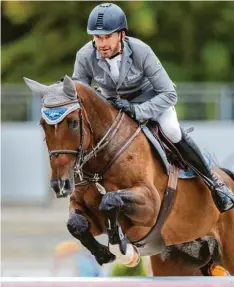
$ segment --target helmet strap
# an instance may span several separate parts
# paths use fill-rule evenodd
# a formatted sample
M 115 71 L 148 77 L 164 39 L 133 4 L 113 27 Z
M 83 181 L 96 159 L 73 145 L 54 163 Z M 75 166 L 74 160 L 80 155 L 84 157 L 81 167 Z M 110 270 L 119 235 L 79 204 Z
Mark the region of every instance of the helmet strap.
M 96 45 L 94 40 L 92 40 L 92 44 L 94 49 L 97 49 Z
M 120 43 L 121 41 L 121 47 L 120 51 L 110 57 L 109 59 L 112 59 L 119 55 L 123 53 L 124 44 L 123 40 L 122 31 L 118 31 L 121 33 Z
M 123 35 L 121 30 L 120 34 L 121 32 L 121 39 L 120 37 L 121 47 L 121 52 L 123 52 L 124 46 Z

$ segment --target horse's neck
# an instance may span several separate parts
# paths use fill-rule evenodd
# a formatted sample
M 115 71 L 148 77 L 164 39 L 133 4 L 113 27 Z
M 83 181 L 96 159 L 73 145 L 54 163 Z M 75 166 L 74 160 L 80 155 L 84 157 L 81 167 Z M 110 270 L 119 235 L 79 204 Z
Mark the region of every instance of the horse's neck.
M 95 94 L 95 92 L 90 88 L 82 84 L 78 83 L 76 85 L 79 96 L 87 114 L 92 128 L 94 132 L 93 136 L 95 140 L 94 145 L 103 137 L 105 133 L 108 129 L 113 123 L 116 117 L 118 112 L 113 108 L 103 99 Z M 155 167 L 155 174 L 157 174 L 156 181 L 155 183 L 157 187 L 159 192 L 163 194 L 166 187 L 167 176 L 160 158 L 153 153 L 152 152 L 152 157 L 154 157 Z M 128 138 L 133 135 L 136 130 L 138 125 L 131 118 L 125 117 L 123 123 L 118 131 L 118 138 L 122 140 L 124 138 Z M 142 134 L 134 141 L 133 145 L 141 144 L 145 145 L 145 140 L 142 144 L 142 137 L 146 137 Z M 118 139 L 115 138 L 115 140 L 112 144 L 112 149 L 114 145 L 118 146 Z M 161 179 L 164 178 L 164 180 Z
M 95 133 L 93 134 L 95 141 L 101 140 L 100 139 L 111 125 L 114 121 L 115 118 L 117 114 L 117 111 L 110 106 L 106 101 L 97 95 L 95 93 L 92 89 L 82 84 L 78 83 L 79 84 L 76 84 L 77 91 L 82 103 L 93 131 Z

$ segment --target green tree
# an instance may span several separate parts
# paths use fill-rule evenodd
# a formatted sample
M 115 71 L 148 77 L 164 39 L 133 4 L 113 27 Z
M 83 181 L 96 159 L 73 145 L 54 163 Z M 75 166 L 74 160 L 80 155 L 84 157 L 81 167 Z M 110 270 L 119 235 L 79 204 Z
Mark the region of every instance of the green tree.
M 149 44 L 160 59 L 173 81 L 233 81 L 234 75 L 234 24 L 234 2 L 206 1 L 171 2 L 137 1 L 115 2 L 126 12 L 129 26 L 129 35 L 139 38 Z M 52 1 L 43 2 L 35 1 L 2 1 L 2 82 L 22 82 L 22 77 L 27 76 L 43 82 L 53 82 L 65 74 L 72 75 L 76 51 L 91 39 L 86 32 L 87 19 L 91 10 L 97 5 L 97 1 L 60 1 L 56 2 Z

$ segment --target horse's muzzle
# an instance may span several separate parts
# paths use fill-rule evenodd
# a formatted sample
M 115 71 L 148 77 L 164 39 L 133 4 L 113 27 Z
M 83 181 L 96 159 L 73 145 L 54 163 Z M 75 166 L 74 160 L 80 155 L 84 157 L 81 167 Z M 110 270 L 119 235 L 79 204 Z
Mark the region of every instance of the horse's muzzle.
M 54 191 L 56 193 L 56 197 L 58 198 L 65 197 L 69 196 L 74 191 L 74 187 L 73 180 L 68 179 L 64 179 L 58 178 L 60 179 L 52 179 L 50 182 L 51 187 Z

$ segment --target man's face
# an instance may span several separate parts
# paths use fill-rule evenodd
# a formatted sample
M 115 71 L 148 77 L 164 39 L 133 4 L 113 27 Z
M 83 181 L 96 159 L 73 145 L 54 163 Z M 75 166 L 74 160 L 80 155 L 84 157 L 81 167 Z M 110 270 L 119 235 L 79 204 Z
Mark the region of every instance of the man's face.
M 116 32 L 106 35 L 94 35 L 94 40 L 97 48 L 102 57 L 107 58 L 109 58 L 120 51 L 121 49 L 121 43 L 120 41 L 121 37 L 121 33 Z

